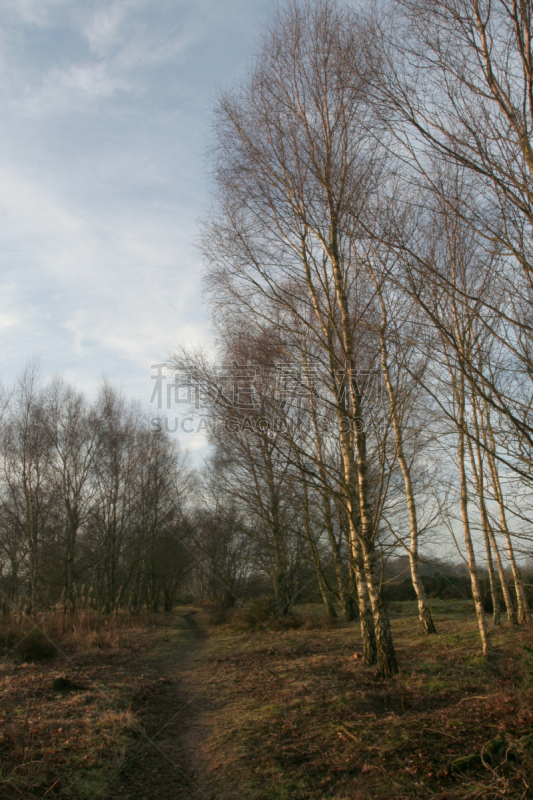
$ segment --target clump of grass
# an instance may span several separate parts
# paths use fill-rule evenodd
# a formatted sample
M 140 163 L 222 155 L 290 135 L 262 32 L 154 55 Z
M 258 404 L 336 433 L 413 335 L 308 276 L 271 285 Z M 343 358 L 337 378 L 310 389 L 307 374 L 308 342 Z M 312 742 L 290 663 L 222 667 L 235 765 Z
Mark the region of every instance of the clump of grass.
M 285 616 L 275 618 L 268 626 L 271 630 L 282 631 L 296 630 L 303 627 L 305 620 L 300 616 L 294 613 L 290 613 Z
M 522 647 L 526 654 L 523 660 L 524 670 L 525 668 L 524 687 L 529 688 L 533 686 L 533 647 L 526 644 L 522 644 Z
M 274 631 L 280 631 L 296 629 L 303 626 L 304 620 L 300 615 L 290 612 L 284 615 L 281 614 L 275 598 L 267 596 L 262 596 L 252 601 L 245 607 L 234 611 L 231 616 L 232 626 L 238 630 L 255 630 L 266 629 Z
M 328 614 L 324 614 L 319 616 L 317 615 L 307 617 L 302 620 L 302 626 L 307 630 L 330 630 L 336 628 L 339 621 L 338 617 L 332 617 Z
M 29 614 L 22 611 L 6 614 L 0 622 L 0 646 L 8 656 L 0 662 L 0 752 L 0 796 L 35 799 L 39 797 L 90 798 L 103 793 L 123 762 L 132 737 L 139 735 L 140 728 L 130 705 L 139 685 L 132 653 L 149 652 L 161 639 L 161 632 L 153 630 L 155 621 L 151 616 L 120 613 L 107 618 L 85 609 L 69 612 L 58 608 L 48 612 Z M 160 626 L 166 626 L 166 618 L 162 616 Z M 50 633 L 56 638 L 49 642 Z
M 212 609 L 208 615 L 208 620 L 209 624 L 216 626 L 224 625 L 228 622 L 229 618 L 229 613 L 227 609 Z
M 58 651 L 56 646 L 42 631 L 37 628 L 33 628 L 20 637 L 12 649 L 12 653 L 19 661 L 26 662 L 38 662 L 51 660 L 56 657 Z
M 18 658 L 24 660 L 41 660 L 54 657 L 58 649 L 68 654 L 94 649 L 118 649 L 124 634 L 135 628 L 150 628 L 155 622 L 155 615 L 147 613 L 133 614 L 127 610 L 116 610 L 106 615 L 92 608 L 90 592 L 85 597 L 82 593 L 78 598 L 74 609 L 69 609 L 59 603 L 52 609 L 45 611 L 30 611 L 21 607 L 20 609 L 4 608 L 0 621 L 0 656 L 12 653 Z
M 522 639 L 533 646 L 529 631 L 500 630 L 501 655 L 496 666 L 479 658 L 472 614 L 457 621 L 456 604 L 450 602 L 450 613 L 442 602 L 438 637 L 425 637 L 419 632 L 416 610 L 407 606 L 392 621 L 402 672 L 395 681 L 382 682 L 353 652 L 361 649 L 357 626 L 339 623 L 326 632 L 318 629 L 319 622 L 329 624 L 323 608 L 297 608 L 305 623 L 300 629 L 274 633 L 268 623 L 252 637 L 234 637 L 229 630 L 211 632 L 209 655 L 216 651 L 219 658 L 197 659 L 192 682 L 206 687 L 206 705 L 211 705 L 214 724 L 204 746 L 217 770 L 217 781 L 225 787 L 235 787 L 235 797 L 263 799 L 286 796 L 300 800 L 363 800 L 398 797 L 406 798 L 446 797 L 455 800 L 507 797 L 513 800 L 532 798 L 529 775 L 533 774 L 533 737 L 530 733 L 533 708 L 533 690 L 518 689 L 524 673 Z

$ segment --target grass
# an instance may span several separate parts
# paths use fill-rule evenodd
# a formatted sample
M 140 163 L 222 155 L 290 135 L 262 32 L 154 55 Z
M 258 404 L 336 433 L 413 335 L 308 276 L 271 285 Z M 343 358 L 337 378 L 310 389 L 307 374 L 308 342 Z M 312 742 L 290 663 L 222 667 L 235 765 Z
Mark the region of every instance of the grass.
M 329 797 L 339 800 L 375 800 L 379 798 L 533 798 L 533 690 L 528 688 L 529 654 L 521 646 L 533 643 L 532 631 L 499 630 L 493 633 L 497 654 L 490 662 L 480 657 L 476 622 L 468 603 L 436 603 L 433 611 L 440 635 L 424 638 L 419 631 L 415 604 L 406 603 L 392 610 L 392 624 L 402 675 L 391 681 L 382 681 L 353 654 L 362 652 L 356 626 L 343 624 L 322 631 L 313 626 L 281 631 L 257 631 L 251 636 L 232 629 L 231 623 L 213 628 L 187 679 L 197 692 L 203 684 L 206 731 L 203 757 L 210 767 L 204 789 L 214 789 L 217 797 L 268 800 L 310 800 Z M 308 619 L 308 608 L 295 609 Z
M 95 797 L 120 768 L 132 737 L 140 733 L 138 722 L 131 710 L 131 701 L 139 689 L 140 678 L 131 665 L 160 638 L 163 630 L 153 619 L 142 617 L 135 619 L 123 614 L 107 620 L 84 611 L 74 615 L 52 612 L 32 617 L 4 616 L 0 628 L 0 645 L 3 651 L 0 671 L 0 797 L 11 798 L 60 797 L 70 800 Z M 54 691 L 54 680 L 67 675 L 76 691 Z
M 330 624 L 319 606 L 298 606 L 299 627 L 247 628 L 238 613 L 223 618 L 201 611 L 194 619 L 206 635 L 201 636 L 177 613 L 167 623 L 121 616 L 106 625 L 102 620 L 41 620 L 41 627 L 58 630 L 57 653 L 40 661 L 22 661 L 15 645 L 28 631 L 28 621 L 19 631 L 4 626 L 4 657 L 0 670 L 1 709 L 0 713 L 1 798 L 59 797 L 70 800 L 104 794 L 143 731 L 139 699 L 152 677 L 170 674 L 196 705 L 193 760 L 195 779 L 206 795 L 226 800 L 352 800 L 405 799 L 471 800 L 493 798 L 533 798 L 533 628 L 513 630 L 503 627 L 493 633 L 496 656 L 489 660 L 481 658 L 475 617 L 469 603 L 451 601 L 432 604 L 439 636 L 421 636 L 414 603 L 394 604 L 390 615 L 402 674 L 391 681 L 380 680 L 359 658 L 362 650 L 357 624 Z M 67 674 L 78 690 L 55 693 L 52 680 Z M 151 719 L 157 732 L 156 708 Z

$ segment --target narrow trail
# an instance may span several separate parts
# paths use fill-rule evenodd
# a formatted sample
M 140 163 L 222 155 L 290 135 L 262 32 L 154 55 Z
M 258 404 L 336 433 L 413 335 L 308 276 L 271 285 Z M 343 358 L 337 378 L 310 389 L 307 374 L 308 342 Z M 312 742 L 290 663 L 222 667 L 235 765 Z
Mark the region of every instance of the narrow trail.
M 201 734 L 198 722 L 199 710 L 194 697 L 189 695 L 183 685 L 180 675 L 188 658 L 203 644 L 206 635 L 195 619 L 196 611 L 191 611 L 178 614 L 174 630 L 183 629 L 185 625 L 192 635 L 184 644 L 170 641 L 154 659 L 146 663 L 148 679 L 135 700 L 133 709 L 142 724 L 145 735 L 141 735 L 134 741 L 120 775 L 110 788 L 106 797 L 115 800 L 213 800 L 212 796 L 198 787 L 195 750 Z

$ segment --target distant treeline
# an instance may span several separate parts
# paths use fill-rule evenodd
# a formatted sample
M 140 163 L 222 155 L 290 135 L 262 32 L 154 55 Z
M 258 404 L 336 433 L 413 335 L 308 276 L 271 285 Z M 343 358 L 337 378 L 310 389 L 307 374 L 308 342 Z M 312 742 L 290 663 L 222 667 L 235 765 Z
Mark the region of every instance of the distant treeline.
M 450 568 L 443 572 L 436 570 L 422 575 L 422 580 L 429 600 L 473 600 L 471 583 L 468 571 Z M 387 580 L 382 587 L 383 598 L 388 602 L 416 601 L 417 597 L 410 577 L 397 577 Z M 483 606 L 486 613 L 492 614 L 494 610 L 489 576 L 487 571 L 480 570 L 479 579 Z M 524 587 L 529 604 L 533 606 L 533 573 L 523 572 Z M 515 609 L 517 606 L 517 600 L 512 583 L 512 577 L 508 576 L 509 589 Z M 504 603 L 503 592 L 499 588 L 498 598 L 502 607 Z
M 42 386 L 36 368 L 28 368 L 11 392 L 4 392 L 0 432 L 0 597 L 5 608 L 21 607 L 28 611 L 48 608 L 58 602 L 70 610 L 81 604 L 108 612 L 126 604 L 133 610 L 171 608 L 178 594 L 187 564 L 182 535 L 187 524 L 183 512 L 183 499 L 187 491 L 188 472 L 179 448 L 165 433 L 152 431 L 146 414 L 108 383 L 103 384 L 93 404 L 72 386 L 58 379 Z

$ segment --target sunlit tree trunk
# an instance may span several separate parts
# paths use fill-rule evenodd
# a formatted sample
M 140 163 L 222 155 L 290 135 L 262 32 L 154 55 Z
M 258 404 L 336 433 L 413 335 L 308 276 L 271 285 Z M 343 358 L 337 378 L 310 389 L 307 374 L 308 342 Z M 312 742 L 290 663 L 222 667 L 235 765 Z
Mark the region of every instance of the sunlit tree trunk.
M 420 574 L 418 544 L 418 526 L 416 504 L 410 469 L 405 456 L 403 441 L 403 434 L 398 412 L 398 400 L 393 389 L 389 370 L 387 342 L 385 332 L 387 324 L 386 312 L 382 300 L 383 326 L 380 332 L 381 338 L 382 369 L 388 395 L 396 443 L 396 452 L 404 482 L 405 494 L 409 517 L 410 531 L 409 561 L 410 565 L 412 582 L 417 598 L 419 617 L 423 632 L 427 635 L 437 633 L 430 611 L 426 592 Z
M 468 482 L 465 462 L 466 456 L 465 431 L 466 427 L 465 412 L 465 382 L 464 375 L 460 373 L 457 386 L 454 376 L 452 379 L 455 385 L 455 393 L 458 410 L 457 427 L 458 442 L 457 449 L 460 483 L 460 500 L 463 531 L 467 553 L 472 592 L 478 623 L 484 656 L 491 655 L 493 649 L 488 630 L 480 591 L 478 574 L 468 512 Z
M 516 561 L 510 532 L 508 527 L 502 490 L 497 465 L 494 455 L 496 446 L 490 418 L 490 410 L 485 402 L 483 432 L 485 449 L 487 453 L 492 486 L 498 507 L 501 529 L 504 535 L 516 593 L 518 614 L 518 624 L 522 625 L 530 620 L 530 612 L 521 574 Z
M 493 623 L 496 628 L 500 623 L 500 606 L 492 558 L 493 553 L 495 558 L 507 613 L 508 621 L 511 625 L 516 624 L 516 616 L 514 612 L 512 600 L 507 584 L 500 553 L 487 510 L 485 494 L 484 469 L 484 463 L 481 448 L 481 436 L 480 425 L 482 421 L 478 415 L 478 402 L 472 386 L 472 399 L 475 437 L 475 451 L 477 455 L 477 464 L 471 438 L 468 441 L 473 474 L 478 496 L 483 534 L 487 551 L 487 559 L 493 606 Z

